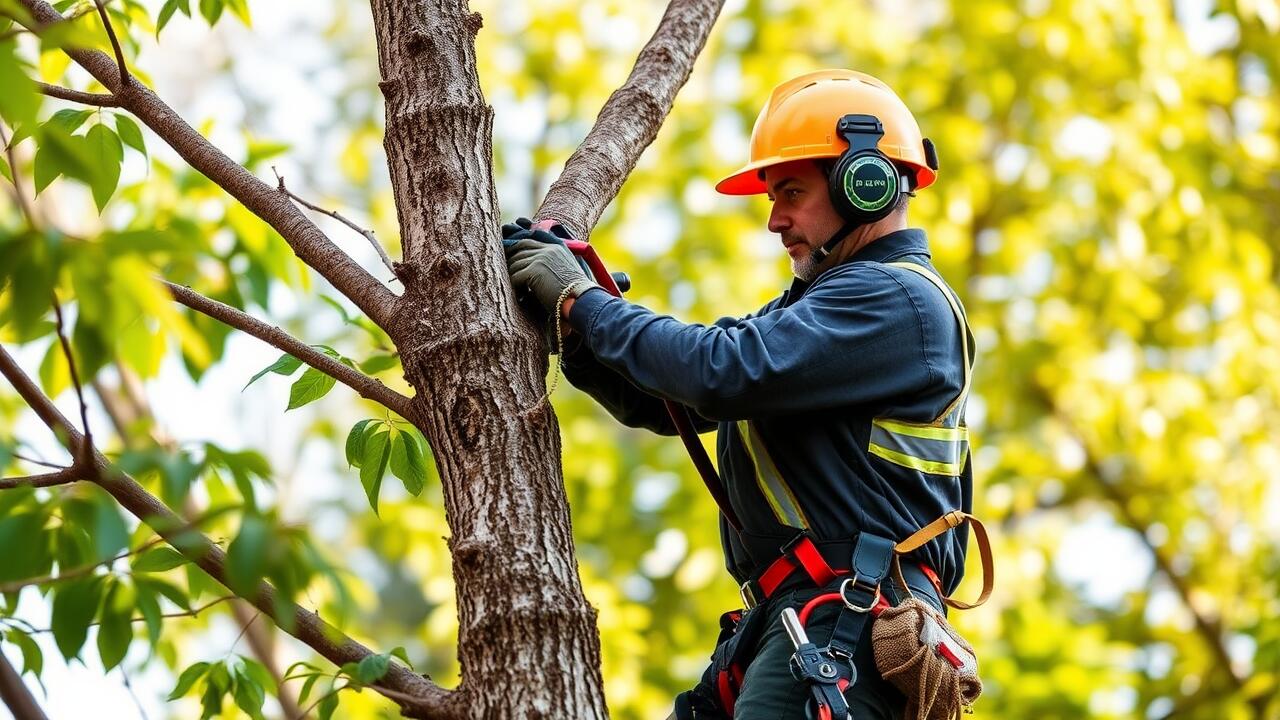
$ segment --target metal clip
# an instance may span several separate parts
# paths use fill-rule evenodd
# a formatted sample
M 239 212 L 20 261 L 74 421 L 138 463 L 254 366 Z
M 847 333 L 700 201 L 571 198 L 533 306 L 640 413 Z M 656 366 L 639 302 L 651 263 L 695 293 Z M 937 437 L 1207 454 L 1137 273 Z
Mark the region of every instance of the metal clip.
M 881 591 L 878 582 L 874 587 L 874 596 L 870 603 L 865 607 L 857 605 L 850 601 L 847 594 L 847 587 L 852 585 L 855 590 L 859 589 L 858 585 L 858 581 L 860 577 L 855 571 L 854 577 L 845 579 L 840 586 L 839 593 L 844 603 L 849 610 L 861 613 L 868 613 L 874 609 L 881 599 Z

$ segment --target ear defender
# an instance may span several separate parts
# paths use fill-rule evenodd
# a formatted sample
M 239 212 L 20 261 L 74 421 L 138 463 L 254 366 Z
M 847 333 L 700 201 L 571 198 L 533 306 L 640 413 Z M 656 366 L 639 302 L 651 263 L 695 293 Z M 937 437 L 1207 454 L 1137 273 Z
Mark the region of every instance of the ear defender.
M 882 123 L 874 115 L 851 114 L 841 117 L 835 130 L 848 141 L 849 146 L 839 158 L 828 175 L 830 197 L 834 206 L 846 223 L 857 226 L 873 223 L 889 215 L 895 206 L 901 190 L 899 173 L 890 159 L 876 147 L 884 134 Z

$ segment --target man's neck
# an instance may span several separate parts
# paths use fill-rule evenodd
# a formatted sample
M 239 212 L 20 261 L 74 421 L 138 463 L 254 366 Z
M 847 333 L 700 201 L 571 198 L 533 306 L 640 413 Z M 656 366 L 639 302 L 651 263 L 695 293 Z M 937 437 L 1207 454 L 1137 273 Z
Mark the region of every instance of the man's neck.
M 905 213 L 896 213 L 875 223 L 858 227 L 851 232 L 819 266 L 819 273 L 844 262 L 860 250 L 878 239 L 896 231 L 906 229 L 907 225 Z

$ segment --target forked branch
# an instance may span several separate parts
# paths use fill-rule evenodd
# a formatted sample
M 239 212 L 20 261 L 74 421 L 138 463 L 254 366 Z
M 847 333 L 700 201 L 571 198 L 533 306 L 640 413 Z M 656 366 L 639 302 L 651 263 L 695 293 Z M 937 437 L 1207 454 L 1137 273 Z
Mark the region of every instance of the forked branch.
M 222 188 L 281 235 L 301 260 L 321 274 L 374 322 L 385 327 L 393 316 L 397 296 L 340 249 L 284 195 L 277 192 L 230 158 L 193 128 L 152 91 L 134 78 L 126 84 L 121 82 L 121 69 L 116 60 L 97 50 L 67 49 L 68 55 L 92 75 L 118 99 L 121 107 L 133 113 L 193 167 Z M 61 21 L 64 17 L 45 0 L 17 0 L 31 15 L 38 24 L 33 30 Z

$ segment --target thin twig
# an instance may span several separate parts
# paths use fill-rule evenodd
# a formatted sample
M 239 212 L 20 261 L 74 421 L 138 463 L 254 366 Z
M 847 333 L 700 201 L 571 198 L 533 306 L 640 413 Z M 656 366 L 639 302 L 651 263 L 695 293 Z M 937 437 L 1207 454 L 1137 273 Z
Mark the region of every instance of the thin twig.
M 201 613 L 214 606 L 238 598 L 234 595 L 227 595 L 215 599 L 201 606 L 189 610 L 162 614 L 158 617 L 165 619 L 196 617 Z M 52 632 L 52 628 L 31 628 L 26 634 L 46 634 Z M 134 624 L 148 622 L 145 616 L 131 617 L 130 622 Z M 88 627 L 100 625 L 99 621 L 88 623 Z M 15 618 L 6 618 L 7 621 Z
M 42 474 L 0 479 L 0 490 L 12 489 L 22 487 L 44 488 L 73 483 L 84 478 L 76 468 L 70 467 L 55 472 Z
M 95 0 L 96 7 L 114 50 L 117 62 L 121 85 L 126 88 L 131 84 L 132 80 L 126 64 L 121 46 L 107 13 L 103 0 Z
M 284 193 L 294 201 L 313 211 L 319 212 L 339 221 L 364 236 L 377 252 L 385 266 L 396 276 L 396 270 L 392 260 L 376 239 L 372 230 L 364 229 L 335 211 L 326 210 L 307 201 L 287 189 L 284 178 L 280 175 L 273 164 L 272 169 L 278 181 L 278 190 Z
M 17 164 L 16 154 L 9 143 L 10 139 L 4 129 L 3 124 L 0 124 L 0 141 L 4 146 L 13 179 L 13 185 L 20 209 L 31 227 L 35 228 L 37 225 L 34 207 L 22 186 Z
M 120 664 L 119 669 L 123 679 L 124 686 L 133 700 L 142 719 L 143 720 L 149 720 L 146 712 L 140 699 L 134 691 L 129 675 L 125 670 L 123 664 Z
M 363 397 L 376 401 L 404 417 L 410 417 L 410 399 L 386 386 L 378 380 L 362 373 L 309 346 L 277 327 L 268 324 L 230 306 L 207 297 L 187 287 L 161 280 L 178 302 L 225 324 L 247 333 L 291 355 L 352 388 Z
M 29 463 L 57 470 L 68 469 L 64 466 L 54 463 L 34 458 L 15 452 L 11 453 L 12 457 L 23 461 Z
M 117 97 L 113 94 L 93 93 L 81 91 L 37 81 L 36 88 L 43 94 L 47 96 L 93 106 L 104 107 L 119 107 L 120 103 Z
M 66 337 L 62 311 L 55 292 L 52 297 L 56 320 L 56 331 L 69 368 L 69 372 L 78 398 L 84 436 L 82 444 L 75 456 L 73 467 L 78 467 L 86 471 L 91 479 L 95 471 L 91 456 L 93 444 L 91 429 L 88 420 L 87 408 L 81 383 L 69 342 Z
M 109 559 L 83 565 L 57 573 L 35 578 L 31 578 L 0 584 L 0 594 L 15 592 L 25 587 L 55 583 L 82 576 L 91 572 L 99 567 L 108 566 L 119 560 L 141 553 L 162 542 L 164 538 L 156 537 L 139 547 L 119 554 Z
M 245 635 L 253 625 L 254 622 L 263 614 L 258 610 L 250 619 L 250 620 L 244 623 L 239 633 L 226 652 L 226 656 L 230 656 L 239 642 Z

